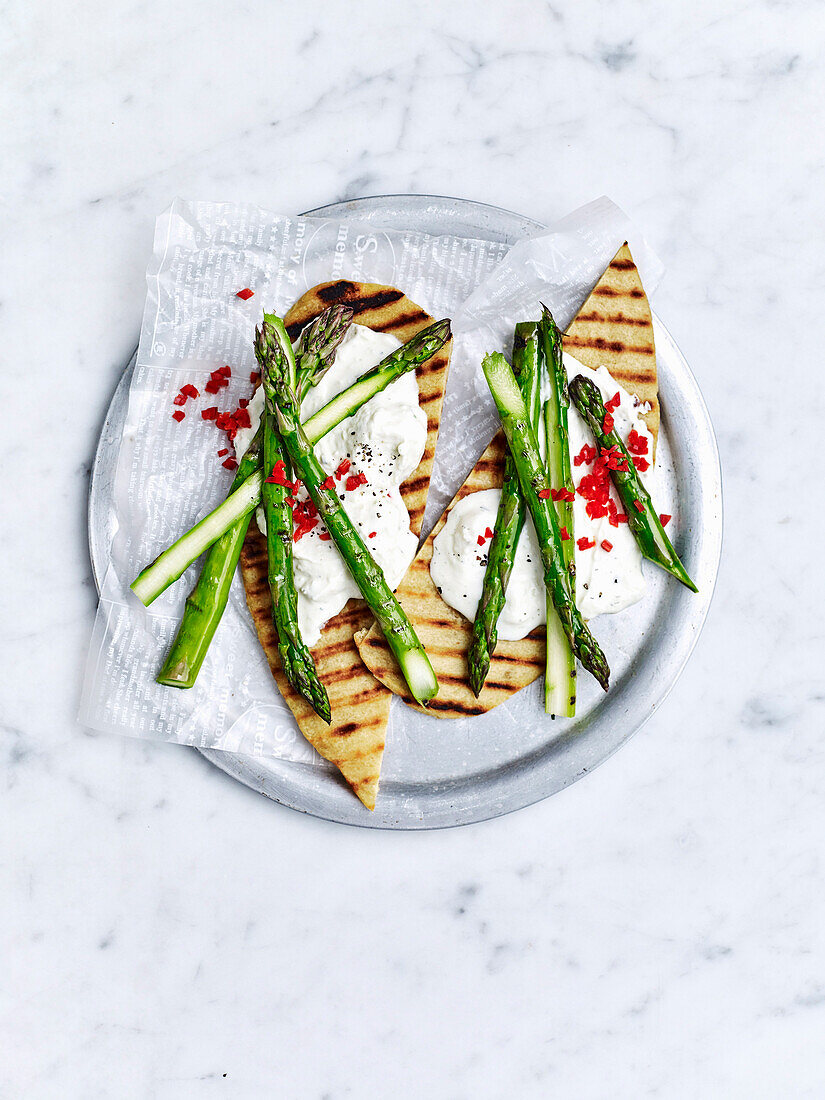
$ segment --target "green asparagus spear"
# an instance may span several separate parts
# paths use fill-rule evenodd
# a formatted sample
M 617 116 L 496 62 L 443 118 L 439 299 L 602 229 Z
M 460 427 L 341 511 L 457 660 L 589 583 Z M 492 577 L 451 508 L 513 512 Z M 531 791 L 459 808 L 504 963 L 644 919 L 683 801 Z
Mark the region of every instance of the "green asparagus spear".
M 492 539 L 489 546 L 482 592 L 473 626 L 471 642 L 468 652 L 469 685 L 477 697 L 481 693 L 497 642 L 497 624 L 505 602 L 506 591 L 526 513 L 525 506 L 512 458 L 508 452 L 506 457 L 501 495 Z M 516 324 L 513 347 L 513 369 L 535 430 L 538 431 L 540 378 L 537 327 L 533 321 Z
M 187 599 L 178 632 L 157 678 L 160 685 L 190 688 L 195 682 L 227 603 L 233 579 L 252 514 L 250 509 L 225 531 L 207 551 L 198 581 Z M 296 355 L 297 368 L 308 384 L 315 385 L 334 362 L 336 351 L 352 320 L 352 309 L 333 305 L 303 330 Z M 260 497 L 263 426 L 263 421 L 241 460 L 229 494 L 241 488 L 247 478 L 255 478 L 251 485 Z
M 297 399 L 289 384 L 288 374 L 276 357 L 270 357 L 266 367 L 267 383 L 272 387 L 279 434 L 294 471 L 303 482 L 320 515 L 396 658 L 414 698 L 424 705 L 438 693 L 438 683 L 426 653 L 407 617 L 386 581 L 383 572 L 375 562 L 353 523 L 349 519 L 334 488 L 324 488 L 327 476 L 314 454 L 311 443 L 299 420 Z
M 482 367 L 499 413 L 527 506 L 536 530 L 544 568 L 544 580 L 572 649 L 585 668 L 590 671 L 606 691 L 609 683 L 609 670 L 605 657 L 577 608 L 570 587 L 561 546 L 561 539 L 555 509 L 550 498 L 550 487 L 538 446 L 520 390 L 509 365 L 501 353 L 490 353 L 483 358 Z
M 551 395 L 544 407 L 544 421 L 546 448 L 546 464 L 551 490 L 563 490 L 571 497 L 574 491 L 569 448 L 568 419 L 569 400 L 566 375 L 563 364 L 562 337 L 550 311 L 542 304 L 542 316 L 539 325 L 540 345 L 550 384 Z M 548 714 L 569 717 L 575 716 L 576 698 L 576 660 L 563 629 L 549 592 L 546 598 L 546 645 L 545 710 Z M 559 499 L 554 503 L 559 524 L 567 534 L 561 545 L 570 591 L 574 598 L 576 589 L 575 576 L 573 508 L 572 500 Z
M 329 723 L 331 717 L 328 695 L 318 676 L 313 659 L 301 636 L 297 612 L 297 600 L 293 572 L 292 514 L 286 486 L 265 480 L 261 491 L 267 529 L 268 579 L 272 602 L 272 613 L 283 672 L 291 686 L 308 701 L 319 716 Z M 297 384 L 297 374 L 292 347 L 283 322 L 275 316 L 264 314 L 264 324 L 256 330 L 255 351 L 260 367 L 266 402 L 263 437 L 264 469 L 273 469 L 278 461 L 283 462 L 281 442 L 276 426 L 275 391 L 270 381 L 272 364 L 278 362 L 291 388 Z
M 354 311 L 352 307 L 345 305 L 334 305 L 325 310 L 302 329 L 295 355 L 297 370 L 297 389 L 302 401 L 309 390 L 317 385 L 334 363 L 335 353 L 352 322 Z
M 609 468 L 609 472 L 627 513 L 628 524 L 643 555 L 660 566 L 694 592 L 698 590 L 675 551 L 666 534 L 629 452 L 615 428 L 605 431 L 605 408 L 600 390 L 593 382 L 579 374 L 570 382 L 569 391 L 574 404 L 589 426 L 601 452 L 617 447 L 623 459 L 618 462 L 621 469 Z
M 236 478 L 229 496 L 193 528 L 159 555 L 132 583 L 132 589 L 144 605 L 148 606 L 188 568 L 191 564 L 235 523 L 261 503 L 262 467 L 247 470 L 247 477 L 241 482 Z M 390 354 L 309 418 L 303 426 L 308 438 L 314 444 L 378 393 L 383 391 L 394 381 L 434 355 L 450 338 L 450 322 L 445 318 L 421 331 L 403 346 Z
M 156 679 L 162 685 L 189 689 L 194 685 L 216 629 L 225 609 L 244 540 L 253 513 L 250 508 L 211 545 L 206 556 L 198 579 L 186 602 L 181 622 L 172 646 Z M 248 479 L 257 478 L 259 484 L 264 480 L 260 469 L 263 429 L 261 425 L 240 463 L 232 487 L 232 494 Z

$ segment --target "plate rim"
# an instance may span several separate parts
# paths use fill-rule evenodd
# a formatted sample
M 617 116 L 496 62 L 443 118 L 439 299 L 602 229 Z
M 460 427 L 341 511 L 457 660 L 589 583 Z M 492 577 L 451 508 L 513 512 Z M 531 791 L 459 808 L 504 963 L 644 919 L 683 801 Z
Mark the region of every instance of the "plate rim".
M 652 309 L 658 344 L 660 331 L 682 364 L 703 420 L 713 455 L 708 455 L 719 499 L 717 529 L 712 532 L 712 578 L 707 598 L 703 600 L 698 621 L 694 621 L 690 641 L 682 653 L 678 665 L 648 712 L 591 766 L 583 768 L 552 791 L 540 790 L 534 797 L 472 809 L 451 821 L 430 822 L 425 816 L 391 818 L 363 808 L 338 776 L 329 775 L 346 793 L 349 800 L 340 807 L 334 798 L 325 805 L 306 805 L 305 789 L 271 772 L 265 778 L 256 773 L 257 758 L 221 750 L 198 748 L 199 753 L 226 775 L 280 805 L 320 819 L 354 827 L 395 831 L 420 831 L 458 827 L 500 817 L 535 804 L 567 788 L 611 757 L 650 720 L 673 690 L 695 648 L 705 624 L 716 587 L 721 556 L 724 524 L 721 465 L 717 441 L 710 414 L 694 374 L 669 330 Z M 300 216 L 323 217 L 382 217 L 382 208 L 391 201 L 411 207 L 450 204 L 468 214 L 498 215 L 523 231 L 539 232 L 547 226 L 530 217 L 496 205 L 444 195 L 411 195 L 397 193 L 359 197 L 329 204 L 305 212 Z M 112 446 L 110 424 L 118 402 L 123 403 L 137 356 L 136 348 L 118 381 L 108 405 L 92 463 L 87 506 L 89 553 L 95 585 L 100 593 L 107 554 L 101 543 L 98 509 L 105 472 L 106 451 Z

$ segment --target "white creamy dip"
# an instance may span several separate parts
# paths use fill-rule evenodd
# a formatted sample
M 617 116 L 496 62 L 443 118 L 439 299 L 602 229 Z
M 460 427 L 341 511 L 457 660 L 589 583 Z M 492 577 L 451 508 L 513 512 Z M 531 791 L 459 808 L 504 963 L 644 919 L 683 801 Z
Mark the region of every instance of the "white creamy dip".
M 641 599 L 645 586 L 642 570 L 642 557 L 627 523 L 612 526 L 607 516 L 591 520 L 586 511 L 587 501 L 577 492 L 574 507 L 574 539 L 586 538 L 596 546 L 583 550 L 575 545 L 576 603 L 587 620 L 601 613 L 616 613 Z M 434 541 L 430 573 L 445 602 L 473 621 L 481 594 L 489 544 L 484 532 L 494 526 L 501 490 L 493 489 L 470 494 L 454 505 L 445 524 Z M 546 599 L 540 555 L 532 522 L 528 515 L 520 539 L 499 625 L 499 637 L 506 641 L 520 639 L 546 620 Z M 625 444 L 632 428 L 648 440 L 647 460 L 652 463 L 653 440 L 642 415 L 646 408 L 614 381 L 606 368 L 593 371 L 565 352 L 564 365 L 569 380 L 581 373 L 598 385 L 604 399 L 611 400 L 618 391 L 621 401 L 613 413 L 615 427 Z M 571 461 L 586 444 L 593 445 L 593 437 L 574 407 L 570 407 L 568 421 Z M 575 488 L 593 469 L 592 465 L 572 466 Z M 610 494 L 619 512 L 625 511 L 611 482 Z M 653 466 L 641 475 L 649 491 Z M 609 552 L 601 546 L 604 540 L 612 544 Z M 543 390 L 542 401 L 549 397 L 549 390 Z
M 338 496 L 393 590 L 400 582 L 416 554 L 418 539 L 410 529 L 409 515 L 400 492 L 401 483 L 416 469 L 426 446 L 427 418 L 420 406 L 415 371 L 410 371 L 373 398 L 315 445 L 315 454 L 327 474 L 333 474 L 345 458 L 352 463 L 347 475 L 336 481 Z M 317 642 L 324 624 L 360 593 L 334 543 L 320 538 L 328 533 L 320 520 L 314 529 L 293 543 L 293 563 L 298 602 L 298 617 L 303 639 L 310 646 Z M 303 421 L 402 344 L 396 337 L 353 324 L 339 347 L 334 365 L 301 404 Z M 235 447 L 240 459 L 258 427 L 264 404 L 263 389 L 259 387 L 248 406 L 252 426 L 237 433 Z M 346 479 L 363 472 L 368 484 L 346 491 Z M 265 519 L 258 508 L 258 526 L 265 533 Z M 307 498 L 306 489 L 300 488 L 299 501 Z

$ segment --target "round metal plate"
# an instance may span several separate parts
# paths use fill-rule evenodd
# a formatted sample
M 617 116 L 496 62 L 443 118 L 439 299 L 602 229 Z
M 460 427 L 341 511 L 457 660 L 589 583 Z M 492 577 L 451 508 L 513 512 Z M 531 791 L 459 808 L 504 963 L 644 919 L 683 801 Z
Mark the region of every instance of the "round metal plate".
M 410 767 L 410 752 L 395 762 L 389 744 L 375 813 L 364 810 L 337 774 L 311 765 L 272 758 L 253 758 L 217 751 L 204 751 L 204 755 L 227 774 L 283 805 L 329 820 L 373 828 L 408 829 L 440 828 L 489 819 L 531 804 L 561 790 L 608 758 L 648 720 L 669 693 L 696 643 L 712 598 L 721 549 L 722 531 L 721 472 L 714 433 L 702 396 L 685 360 L 668 331 L 654 314 L 662 419 L 660 447 L 664 444 L 672 461 L 679 506 L 679 527 L 685 534 L 686 563 L 701 592 L 693 596 L 676 583 L 656 578 L 655 613 L 621 680 L 602 701 L 575 720 L 538 737 L 529 750 L 506 754 L 507 723 L 502 721 L 495 760 L 479 747 L 478 760 L 459 752 L 449 775 Z M 358 199 L 306 212 L 313 216 L 366 221 L 385 228 L 410 229 L 512 243 L 544 228 L 540 223 L 506 210 L 452 197 L 400 195 Z M 114 530 L 113 481 L 135 356 L 131 358 L 112 398 L 94 459 L 89 500 L 89 537 L 92 566 L 98 589 L 105 572 Z M 445 739 L 450 737 L 450 721 L 438 723 Z M 419 748 L 426 753 L 426 734 Z

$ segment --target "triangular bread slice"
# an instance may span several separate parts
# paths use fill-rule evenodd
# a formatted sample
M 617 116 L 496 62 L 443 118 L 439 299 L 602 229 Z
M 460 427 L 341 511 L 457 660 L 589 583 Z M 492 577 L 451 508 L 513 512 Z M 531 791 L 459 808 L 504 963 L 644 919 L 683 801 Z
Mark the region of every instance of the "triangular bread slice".
M 542 675 L 545 658 L 545 627 L 538 627 L 522 640 L 498 642 L 483 691 L 477 700 L 469 687 L 466 656 L 471 638 L 472 624 L 442 600 L 429 574 L 434 539 L 442 528 L 454 503 L 472 492 L 501 486 L 507 446 L 500 431 L 484 452 L 418 554 L 396 593 L 427 650 L 441 686 L 438 695 L 423 709 L 412 698 L 382 635 L 375 626 L 357 633 L 354 638 L 365 664 L 377 679 L 411 705 L 439 718 L 457 718 L 487 712 Z M 641 280 L 626 243 L 612 260 L 564 337 L 564 349 L 594 369 L 603 365 L 627 391 L 652 405 L 645 418 L 656 442 L 659 420 L 655 352 L 651 314 Z
M 241 557 L 241 569 L 249 610 L 279 689 L 295 717 L 301 732 L 322 756 L 336 765 L 367 809 L 374 809 L 388 722 L 391 693 L 376 682 L 364 666 L 353 641 L 354 633 L 371 625 L 372 618 L 363 601 L 351 599 L 345 608 L 328 622 L 312 651 L 320 678 L 328 690 L 333 721 L 328 726 L 290 686 L 283 675 L 278 656 L 267 577 L 267 543 L 254 521 L 250 526 Z M 285 323 L 293 341 L 307 323 L 332 304 L 345 303 L 355 309 L 355 322 L 378 331 L 390 332 L 404 343 L 435 320 L 395 287 L 340 280 L 319 285 L 306 292 L 286 314 Z M 451 340 L 434 356 L 416 369 L 420 403 L 428 418 L 427 444 L 420 463 L 400 489 L 410 515 L 411 529 L 420 536 L 452 346 Z

